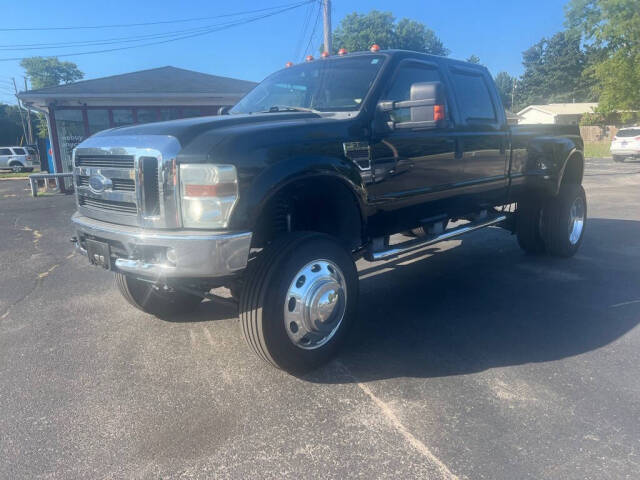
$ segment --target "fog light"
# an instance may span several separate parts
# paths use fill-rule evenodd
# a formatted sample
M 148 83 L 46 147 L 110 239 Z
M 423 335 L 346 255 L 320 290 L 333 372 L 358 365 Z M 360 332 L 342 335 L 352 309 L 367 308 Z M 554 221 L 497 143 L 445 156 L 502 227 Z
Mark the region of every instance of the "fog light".
M 172 248 L 168 248 L 166 251 L 166 256 L 167 260 L 173 264 L 176 264 L 177 258 L 177 256 L 175 250 Z

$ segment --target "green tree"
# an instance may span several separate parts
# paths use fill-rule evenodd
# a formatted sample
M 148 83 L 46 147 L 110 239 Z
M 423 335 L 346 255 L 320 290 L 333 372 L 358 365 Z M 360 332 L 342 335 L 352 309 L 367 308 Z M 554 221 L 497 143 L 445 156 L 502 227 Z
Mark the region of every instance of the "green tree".
M 478 56 L 474 54 L 473 54 L 465 60 L 467 61 L 467 62 L 475 64 L 480 64 L 480 60 Z
M 383 49 L 402 49 L 418 51 L 431 54 L 445 56 L 449 54 L 449 50 L 445 48 L 442 42 L 431 29 L 419 22 L 405 18 L 397 22 L 392 13 L 374 10 L 366 14 L 352 13 L 343 18 L 333 34 L 333 45 L 335 54 L 340 48 L 344 48 L 348 51 L 364 51 L 369 49 L 372 44 L 377 44 Z
M 512 107 L 511 102 L 514 85 L 516 78 L 503 71 L 498 73 L 495 78 L 495 83 L 503 104 L 505 108 L 511 110 Z
M 19 107 L 15 105 L 0 104 L 0 145 L 19 145 L 21 137 L 23 137 L 23 131 L 20 116 Z
M 73 62 L 61 61 L 55 57 L 31 57 L 22 59 L 20 64 L 24 69 L 33 89 L 38 89 L 76 81 L 82 79 L 84 75 Z M 37 129 L 38 137 L 45 138 L 48 134 L 46 119 L 43 114 L 38 114 Z
M 516 105 L 518 109 L 530 104 L 573 102 L 578 102 L 592 100 L 593 96 L 587 77 L 583 76 L 588 59 L 587 55 L 581 47 L 580 37 L 571 32 L 560 32 L 549 38 L 543 38 L 523 53 L 523 65 L 525 70 L 520 80 Z
M 566 6 L 566 26 L 582 39 L 589 56 L 590 64 L 584 73 L 585 78 L 592 81 L 595 92 L 599 95 L 599 111 L 606 114 L 616 110 L 623 111 L 623 121 L 631 119 L 631 111 L 640 111 L 640 0 L 573 0 Z
M 70 83 L 82 79 L 84 75 L 73 62 L 61 61 L 54 57 L 32 57 L 22 59 L 20 64 L 25 70 L 33 89 L 38 89 L 46 87 L 58 85 L 62 83 Z

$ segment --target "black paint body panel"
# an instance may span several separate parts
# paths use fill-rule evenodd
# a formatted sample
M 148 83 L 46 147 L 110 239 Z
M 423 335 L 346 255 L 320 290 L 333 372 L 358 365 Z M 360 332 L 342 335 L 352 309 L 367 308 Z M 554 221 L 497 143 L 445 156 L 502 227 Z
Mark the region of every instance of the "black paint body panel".
M 445 58 L 404 51 L 387 51 L 381 71 L 360 111 L 349 114 L 319 114 L 303 112 L 280 112 L 245 115 L 230 115 L 179 120 L 112 129 L 98 135 L 171 135 L 178 139 L 183 148 L 178 157 L 179 163 L 214 163 L 235 165 L 238 171 L 240 195 L 229 225 L 229 230 L 252 230 L 266 203 L 280 189 L 299 179 L 320 176 L 332 177 L 348 186 L 360 206 L 365 243 L 371 237 L 395 233 L 416 226 L 420 220 L 442 214 L 456 216 L 479 209 L 511 202 L 535 190 L 555 195 L 567 159 L 575 152 L 581 156 L 583 147 L 577 127 L 548 125 L 511 127 L 507 125 L 504 111 L 490 75 L 484 67 Z M 441 72 L 447 92 L 449 121 L 445 128 L 426 130 L 391 130 L 384 128 L 375 105 L 381 100 L 399 62 L 415 60 L 435 65 Z M 497 112 L 495 124 L 470 125 L 460 119 L 455 93 L 449 78 L 451 69 L 471 69 L 486 79 Z M 370 145 L 372 169 L 364 172 L 356 163 L 345 156 L 344 142 L 359 142 Z

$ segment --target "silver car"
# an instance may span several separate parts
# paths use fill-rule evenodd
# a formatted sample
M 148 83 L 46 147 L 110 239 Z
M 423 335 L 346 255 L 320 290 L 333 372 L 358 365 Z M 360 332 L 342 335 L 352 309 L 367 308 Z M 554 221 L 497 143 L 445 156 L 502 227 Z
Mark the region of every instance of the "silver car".
M 11 169 L 15 172 L 30 172 L 39 164 L 36 151 L 30 147 L 0 147 L 0 169 Z

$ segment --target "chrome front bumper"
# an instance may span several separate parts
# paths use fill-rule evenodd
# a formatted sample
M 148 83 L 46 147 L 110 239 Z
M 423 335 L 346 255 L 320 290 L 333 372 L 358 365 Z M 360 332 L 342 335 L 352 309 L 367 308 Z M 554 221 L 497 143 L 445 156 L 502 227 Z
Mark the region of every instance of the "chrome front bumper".
M 109 243 L 115 261 L 111 264 L 119 271 L 154 278 L 170 277 L 174 278 L 215 277 L 227 276 L 245 268 L 247 264 L 252 236 L 251 232 L 215 233 L 192 230 L 170 231 L 144 229 L 137 227 L 113 224 L 97 220 L 75 213 L 72 218 L 77 234 L 76 246 L 83 255 L 87 254 L 82 242 L 87 238 Z

